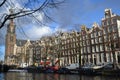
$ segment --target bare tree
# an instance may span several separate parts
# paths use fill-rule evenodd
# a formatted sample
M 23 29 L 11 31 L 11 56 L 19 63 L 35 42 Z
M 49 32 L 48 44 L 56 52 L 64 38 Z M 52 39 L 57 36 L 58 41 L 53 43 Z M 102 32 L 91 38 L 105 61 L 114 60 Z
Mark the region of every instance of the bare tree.
M 34 18 L 33 13 L 37 12 L 41 13 L 39 12 L 43 12 L 45 16 L 49 19 L 51 18 L 47 15 L 47 11 L 48 9 L 57 8 L 58 5 L 64 2 L 64 0 L 25 0 L 21 1 L 23 0 L 18 0 L 18 2 L 22 4 L 22 7 L 20 8 L 15 8 L 18 9 L 11 14 L 5 14 L 7 13 L 0 14 L 0 30 L 2 28 L 9 19 L 13 19 L 21 17 L 26 16 L 32 15 Z M 15 0 L 11 1 L 13 0 L 4 0 L 0 1 L 0 8 L 2 8 L 15 7 L 15 3 L 12 2 Z

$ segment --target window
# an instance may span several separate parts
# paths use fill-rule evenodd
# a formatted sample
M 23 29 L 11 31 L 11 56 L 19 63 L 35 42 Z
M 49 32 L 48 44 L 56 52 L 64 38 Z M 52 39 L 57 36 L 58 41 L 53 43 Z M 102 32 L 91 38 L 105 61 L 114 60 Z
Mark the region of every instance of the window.
M 88 39 L 88 36 L 86 34 L 86 39 Z
M 99 47 L 96 45 L 96 51 L 98 52 L 99 51 Z
M 118 38 L 116 33 L 115 35 L 114 33 L 114 39 L 117 39 Z
M 116 23 L 116 19 L 112 19 L 112 23 L 115 24 Z
M 107 23 L 107 25 L 110 25 L 111 24 L 111 20 L 108 20 Z
M 91 33 L 91 38 L 93 38 L 93 33 Z
M 107 28 L 104 28 L 104 34 L 108 33 L 107 32 Z
M 113 26 L 113 31 L 116 32 L 118 31 L 116 30 L 118 30 L 116 26 Z
M 108 30 L 110 33 L 113 31 L 113 27 L 111 26 L 110 27 L 109 25 Z
M 115 47 L 118 48 L 119 48 L 119 44 L 117 43 L 115 43 Z
M 92 40 L 92 44 L 94 44 L 94 40 L 92 38 L 91 42 Z
M 104 25 L 106 25 L 106 21 L 105 21 L 101 23 Z
M 92 46 L 92 52 L 95 52 L 95 48 L 96 47 Z
M 104 46 L 100 45 L 100 51 L 103 51 L 103 47 Z
M 90 52 L 90 47 L 87 47 L 87 50 L 89 54 Z
M 85 41 L 83 41 L 83 46 L 85 46 Z
M 84 53 L 86 53 L 86 47 L 84 47 Z
M 81 53 L 83 53 L 83 48 L 81 48 Z
M 87 45 L 90 45 L 90 43 L 88 39 L 87 41 Z
M 96 32 L 96 38 L 98 36 L 98 32 Z
M 102 31 L 99 31 L 99 36 L 102 36 Z
M 99 40 L 100 44 L 102 41 L 102 37 L 100 37 Z M 106 40 L 106 37 L 105 38 Z
M 85 36 L 83 36 L 83 40 L 85 40 Z
M 13 36 L 11 36 L 10 39 L 10 41 L 14 42 L 13 41 Z

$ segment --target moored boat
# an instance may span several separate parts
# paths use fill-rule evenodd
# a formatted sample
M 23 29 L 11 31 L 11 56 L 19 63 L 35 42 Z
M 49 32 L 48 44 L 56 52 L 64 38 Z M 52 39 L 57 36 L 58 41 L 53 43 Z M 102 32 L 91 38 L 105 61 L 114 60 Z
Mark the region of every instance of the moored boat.
M 20 69 L 11 69 L 7 71 L 10 72 L 27 72 L 27 70 L 23 69 L 24 70 Z

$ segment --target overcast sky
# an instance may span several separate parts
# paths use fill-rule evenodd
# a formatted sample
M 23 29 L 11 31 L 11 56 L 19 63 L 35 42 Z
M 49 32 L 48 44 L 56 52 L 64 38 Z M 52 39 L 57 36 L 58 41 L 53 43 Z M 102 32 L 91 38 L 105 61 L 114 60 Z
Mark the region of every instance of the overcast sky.
M 42 36 L 46 35 L 50 35 L 60 29 L 64 31 L 76 30 L 79 31 L 79 26 L 83 24 L 90 28 L 94 22 L 101 24 L 101 20 L 104 16 L 104 10 L 107 8 L 111 8 L 113 13 L 120 15 L 120 0 L 66 0 L 65 3 L 61 4 L 57 9 L 49 10 L 49 15 L 54 21 L 55 22 L 51 21 L 45 22 L 44 14 L 42 13 L 38 15 L 37 13 L 35 14 L 34 14 L 37 18 L 38 19 L 43 22 L 47 24 L 45 25 L 40 25 L 36 24 L 35 20 L 29 17 L 25 19 L 21 18 L 14 20 L 14 21 L 16 25 L 16 30 L 17 38 L 20 39 L 29 39 L 34 40 L 38 39 Z M 2 60 L 5 52 L 5 50 L 4 41 L 3 41 L 5 33 L 5 28 L 2 28 L 0 31 L 0 38 L 2 38 L 1 42 L 0 43 L 0 52 L 1 58 Z M 15 0 L 10 0 L 12 1 L 16 4 L 15 6 L 20 8 L 23 5 L 19 4 L 19 1 Z M 0 8 L 0 14 L 6 12 L 4 13 L 8 13 L 8 9 L 5 10 Z M 18 28 L 22 27 L 22 30 Z M 23 35 L 23 31 L 25 32 Z M 20 22 L 20 23 L 17 22 L 21 21 Z M 24 24 L 21 23 L 25 22 L 24 23 Z M 10 8 L 9 6 L 8 8 Z M 27 23 L 26 21 L 27 19 Z

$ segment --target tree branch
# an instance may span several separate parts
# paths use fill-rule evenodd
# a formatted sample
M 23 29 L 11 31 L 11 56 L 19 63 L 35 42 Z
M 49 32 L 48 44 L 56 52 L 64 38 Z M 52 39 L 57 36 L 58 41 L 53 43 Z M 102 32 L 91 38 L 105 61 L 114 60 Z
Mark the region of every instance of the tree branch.
M 43 9 L 47 8 L 46 7 L 50 7 L 50 5 L 54 6 L 55 7 L 57 6 L 55 5 L 63 2 L 56 2 L 58 1 L 54 2 L 53 0 L 45 0 L 42 4 L 42 6 L 41 4 L 38 8 L 31 10 L 24 10 L 24 8 L 22 9 L 18 12 L 10 14 L 5 16 L 3 21 L 2 21 L 0 25 L 0 29 L 3 27 L 7 20 L 12 19 L 19 18 L 17 17 L 22 17 L 28 15 L 30 15 L 38 11 L 45 11 Z M 1 7 L 5 2 L 6 0 L 5 0 L 1 3 Z M 49 20 L 50 18 L 51 17 L 49 17 L 45 14 L 46 15 Z M 64 1 L 65 0 L 63 0 L 63 1 Z M 48 5 L 49 6 L 47 6 L 47 5 Z M 51 20 L 52 20 L 53 19 L 51 19 Z
M 2 28 L 7 20 L 16 18 L 28 15 L 32 14 L 38 11 L 43 9 L 48 3 L 48 0 L 44 0 L 46 1 L 37 9 L 31 10 L 24 10 L 26 11 L 20 10 L 19 12 L 8 15 L 6 15 L 3 21 L 4 22 L 1 22 L 0 26 L 0 30 Z
M 0 3 L 0 8 L 6 1 L 7 0 L 3 0 L 1 4 Z

